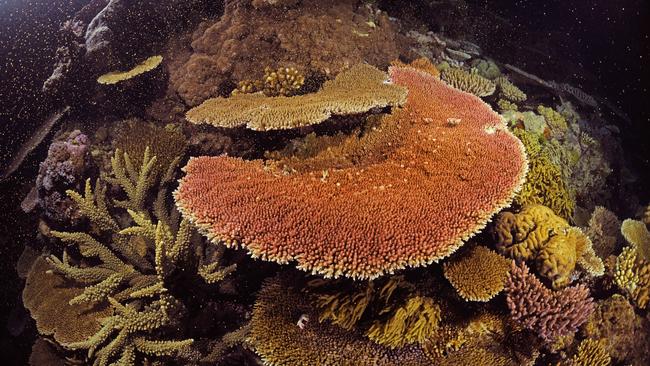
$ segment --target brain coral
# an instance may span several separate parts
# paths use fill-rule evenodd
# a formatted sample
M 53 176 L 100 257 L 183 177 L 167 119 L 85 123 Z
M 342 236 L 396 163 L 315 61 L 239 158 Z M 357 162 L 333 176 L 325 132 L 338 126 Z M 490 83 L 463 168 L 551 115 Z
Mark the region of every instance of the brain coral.
M 188 105 L 194 106 L 211 97 L 225 94 L 222 85 L 234 81 L 261 78 L 265 67 L 294 67 L 303 71 L 305 75 L 319 74 L 331 77 L 353 65 L 364 62 L 383 67 L 399 56 L 396 28 L 386 14 L 372 7 L 360 6 L 356 0 L 337 0 L 328 2 L 325 7 L 320 0 L 304 0 L 290 8 L 279 6 L 256 9 L 250 6 L 250 0 L 227 0 L 224 13 L 218 20 L 203 22 L 192 34 L 191 49 L 183 51 L 173 50 L 179 55 L 170 62 L 170 78 L 172 87 Z
M 296 259 L 298 268 L 331 277 L 372 278 L 408 266 L 422 266 L 449 255 L 484 226 L 493 214 L 508 205 L 522 183 L 527 167 L 522 145 L 506 128 L 497 114 L 476 97 L 449 87 L 429 74 L 410 68 L 391 68 L 391 76 L 393 83 L 410 89 L 405 106 L 385 118 L 361 137 L 353 136 L 339 145 L 322 151 L 312 158 L 279 162 L 249 161 L 225 156 L 193 158 L 185 168 L 186 174 L 175 193 L 177 207 L 214 241 L 225 241 L 227 245 L 241 243 L 256 257 L 283 263 Z M 452 125 L 450 119 L 461 122 Z
M 187 120 L 193 123 L 208 123 L 218 127 L 236 127 L 242 125 L 254 130 L 266 130 L 287 129 L 306 126 L 321 122 L 327 119 L 333 114 L 341 115 L 362 113 L 376 107 L 383 107 L 403 104 L 406 98 L 406 89 L 386 82 L 388 75 L 367 64 L 359 64 L 341 73 L 333 80 L 325 82 L 321 90 L 315 93 L 289 97 L 283 96 L 267 97 L 257 94 L 248 94 L 238 93 L 228 98 L 213 98 L 188 111 L 186 115 Z

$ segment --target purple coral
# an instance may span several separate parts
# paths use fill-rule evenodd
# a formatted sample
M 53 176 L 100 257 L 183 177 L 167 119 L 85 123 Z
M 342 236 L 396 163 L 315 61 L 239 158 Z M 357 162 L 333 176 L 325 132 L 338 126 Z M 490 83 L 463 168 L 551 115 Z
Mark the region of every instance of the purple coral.
M 531 273 L 525 264 L 517 265 L 513 262 L 512 268 L 506 283 L 507 302 L 512 318 L 526 328 L 536 332 L 545 342 L 551 342 L 559 337 L 576 331 L 578 327 L 586 321 L 594 310 L 595 306 L 587 288 L 581 285 L 566 288 L 560 291 L 553 291 L 547 288 Z
M 77 129 L 50 144 L 47 158 L 40 165 L 36 185 L 38 193 L 38 203 L 47 218 L 59 223 L 66 223 L 76 224 L 80 218 L 80 214 L 75 204 L 64 192 L 68 189 L 80 190 L 88 160 L 89 142 L 88 137 Z

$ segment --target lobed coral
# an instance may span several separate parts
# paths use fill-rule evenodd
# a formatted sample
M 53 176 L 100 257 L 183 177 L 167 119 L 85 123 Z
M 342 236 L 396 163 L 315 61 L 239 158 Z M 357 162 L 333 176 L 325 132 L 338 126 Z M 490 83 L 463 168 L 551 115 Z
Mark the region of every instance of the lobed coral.
M 496 88 L 495 83 L 485 78 L 474 72 L 468 72 L 459 68 L 449 67 L 442 70 L 441 77 L 445 82 L 453 87 L 480 97 L 488 96 L 493 94 Z
M 523 102 L 527 99 L 527 95 L 520 89 L 515 85 L 505 76 L 498 76 L 494 81 L 496 85 L 499 89 L 500 96 L 512 102 Z
M 123 81 L 131 79 L 137 76 L 153 70 L 161 64 L 163 57 L 159 55 L 155 55 L 157 56 L 152 56 L 143 61 L 131 69 L 127 71 L 120 71 L 110 72 L 102 75 L 97 78 L 97 82 L 100 84 L 108 84 L 106 85 L 116 84 Z
M 508 272 L 510 268 L 510 261 L 498 254 L 483 246 L 475 246 L 466 254 L 454 259 L 445 262 L 443 266 L 445 279 L 446 277 L 462 298 L 468 301 L 488 301 L 498 294 L 504 287 Z
M 526 328 L 532 330 L 543 340 L 550 343 L 559 337 L 572 333 L 589 318 L 595 307 L 592 299 L 589 295 L 589 290 L 582 285 L 567 288 L 556 292 L 548 289 L 532 274 L 524 264 L 518 265 L 513 264 L 506 285 L 507 302 L 512 318 Z
M 238 93 L 228 98 L 213 98 L 188 111 L 186 115 L 187 120 L 195 124 L 208 123 L 218 127 L 226 127 L 230 128 L 244 125 L 248 128 L 261 131 L 296 128 L 315 124 L 323 121 L 335 114 L 342 115 L 362 113 L 377 107 L 395 106 L 403 104 L 406 98 L 406 88 L 386 82 L 388 75 L 367 64 L 359 64 L 341 73 L 333 80 L 326 82 L 318 92 L 291 97 L 265 97 L 255 94 L 246 94 Z
M 357 1 L 347 0 L 333 1 L 324 6 L 317 0 L 302 1 L 292 7 L 272 6 L 256 9 L 250 5 L 250 0 L 229 1 L 225 3 L 223 15 L 216 20 L 207 21 L 199 25 L 192 35 L 191 49 L 181 52 L 175 49 L 170 64 L 170 81 L 174 89 L 189 106 L 196 106 L 208 98 L 231 92 L 227 87 L 231 81 L 261 78 L 264 67 L 294 67 L 303 71 L 305 76 L 320 75 L 332 77 L 353 65 L 363 62 L 383 67 L 398 57 L 398 35 L 393 23 L 386 14 L 371 6 L 358 6 Z
M 339 145 L 318 151 L 316 155 L 305 159 L 289 158 L 277 161 L 248 161 L 227 157 L 204 157 L 191 159 L 185 168 L 186 174 L 175 193 L 177 207 L 212 240 L 232 246 L 239 242 L 256 257 L 283 263 L 297 259 L 298 268 L 331 277 L 373 278 L 407 266 L 420 266 L 448 255 L 486 224 L 492 214 L 507 205 L 521 183 L 526 170 L 526 161 L 520 142 L 509 133 L 497 115 L 480 99 L 447 86 L 432 76 L 411 68 L 391 68 L 392 83 L 410 89 L 405 107 L 385 117 L 360 137 L 346 137 Z M 455 126 L 449 124 L 449 118 L 461 121 Z
M 568 222 L 555 214 L 552 210 L 545 206 L 539 205 L 523 206 L 519 213 L 503 212 L 498 215 L 494 222 L 492 232 L 499 252 L 519 262 L 528 261 L 534 261 L 539 272 L 551 281 L 553 288 L 563 287 L 569 283 L 573 272 L 577 264 L 591 276 L 601 276 L 604 272 L 604 266 L 601 260 L 595 255 L 589 238 L 578 228 L 569 226 Z

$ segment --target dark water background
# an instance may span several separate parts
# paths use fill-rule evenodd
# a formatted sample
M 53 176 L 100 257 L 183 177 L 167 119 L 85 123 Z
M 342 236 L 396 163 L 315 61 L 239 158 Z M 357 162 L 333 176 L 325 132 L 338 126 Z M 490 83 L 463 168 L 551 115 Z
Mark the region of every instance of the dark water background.
M 620 122 L 628 163 L 639 175 L 639 186 L 649 188 L 640 197 L 642 202 L 650 201 L 650 100 L 648 71 L 650 60 L 650 4 L 649 0 L 543 1 L 474 0 L 466 2 L 462 18 L 453 20 L 459 30 L 468 29 L 487 54 L 500 61 L 511 63 L 545 79 L 566 82 L 580 87 L 589 93 L 606 98 L 629 116 L 631 123 Z M 54 106 L 40 91 L 43 81 L 51 74 L 58 26 L 89 1 L 42 0 L 38 1 L 0 0 L 0 165 L 6 165 L 21 142 L 25 141 Z M 18 206 L 25 192 L 21 185 L 27 177 L 34 177 L 39 159 L 44 157 L 46 146 L 40 146 L 14 176 L 0 184 L 0 347 L 2 364 L 25 364 L 33 340 L 26 336 L 14 337 L 8 332 L 7 321 L 11 320 L 12 327 L 20 326 L 20 294 L 22 284 L 15 274 L 14 266 L 26 240 L 32 237 L 35 229 L 34 218 L 22 213 Z M 420 4 L 427 1 L 380 1 L 381 7 L 397 18 L 405 8 L 422 10 L 411 13 L 429 23 L 433 19 Z M 433 23 L 429 27 L 435 32 L 441 25 Z

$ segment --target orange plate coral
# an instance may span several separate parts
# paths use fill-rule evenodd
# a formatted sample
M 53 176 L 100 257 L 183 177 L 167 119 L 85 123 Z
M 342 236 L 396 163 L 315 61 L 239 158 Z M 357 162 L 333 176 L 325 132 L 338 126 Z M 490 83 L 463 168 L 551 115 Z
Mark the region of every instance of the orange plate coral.
M 407 67 L 395 67 L 390 70 L 392 82 L 409 89 L 405 106 L 382 119 L 381 124 L 361 137 L 354 136 L 345 142 L 345 153 L 354 159 L 332 158 L 332 149 L 327 149 L 294 166 L 265 163 L 261 160 L 246 161 L 226 156 L 193 158 L 185 168 L 186 174 L 175 194 L 177 205 L 212 241 L 225 241 L 227 245 L 242 244 L 256 257 L 283 263 L 296 260 L 299 268 L 329 277 L 373 278 L 408 266 L 422 266 L 449 255 L 484 226 L 493 214 L 509 204 L 524 180 L 527 167 L 523 145 L 507 129 L 497 114 L 477 97 L 450 87 L 429 74 Z M 461 123 L 449 124 L 450 118 Z

